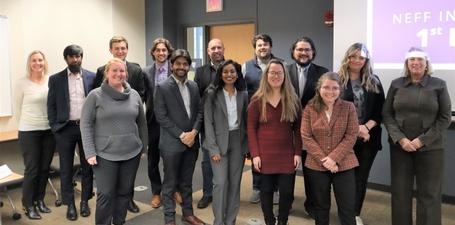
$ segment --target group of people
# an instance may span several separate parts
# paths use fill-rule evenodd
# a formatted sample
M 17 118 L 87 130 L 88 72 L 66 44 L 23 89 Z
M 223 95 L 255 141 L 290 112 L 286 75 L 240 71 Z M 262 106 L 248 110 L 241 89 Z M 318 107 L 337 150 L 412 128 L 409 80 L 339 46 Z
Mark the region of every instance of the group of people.
M 188 79 L 192 58 L 186 49 L 173 49 L 171 43 L 162 37 L 154 40 L 150 53 L 155 63 L 142 69 L 138 64 L 126 61 L 128 41 L 117 35 L 110 40 L 109 49 L 113 57 L 94 74 L 81 68 L 83 49 L 74 44 L 65 48 L 63 55 L 68 67 L 54 75 L 47 77 L 47 60 L 41 51 L 33 51 L 28 57 L 27 76 L 18 83 L 16 99 L 19 106 L 19 144 L 24 156 L 25 172 L 22 203 L 29 219 L 41 219 L 40 213 L 52 212 L 43 202 L 50 164 L 55 147 L 59 151 L 62 199 L 67 208 L 67 219 L 77 220 L 72 181 L 72 169 L 76 144 L 79 150 L 82 176 L 81 216 L 90 216 L 88 201 L 92 196 L 93 173 L 96 177 L 97 196 L 95 224 L 124 224 L 127 210 L 138 213 L 139 209 L 133 200 L 133 187 L 141 156 L 146 153 L 148 157 L 148 174 L 152 188 L 151 207 L 163 207 L 165 225 L 175 225 L 176 203 L 182 207 L 182 221 L 194 225 L 206 224 L 193 212 L 192 179 L 200 147 L 202 151 L 203 196 L 196 206 L 203 209 L 212 203 L 214 225 L 235 225 L 240 203 L 240 189 L 245 159 L 251 159 L 253 178 L 251 203 L 260 203 L 266 225 L 286 225 L 293 202 L 296 171 L 302 166 L 306 197 L 304 205 L 305 212 L 319 225 L 329 225 L 330 198 L 332 185 L 338 208 L 338 216 L 342 225 L 362 225 L 363 221 L 360 217 L 370 170 L 376 155 L 381 148 L 381 122 L 388 130 L 391 155 L 392 225 L 412 225 L 412 202 L 414 178 L 417 186 L 417 224 L 441 225 L 441 189 L 443 169 L 443 148 L 445 132 L 451 121 L 450 100 L 445 82 L 431 75 L 433 71 L 427 54 L 419 48 L 411 48 L 405 58 L 404 75 L 392 81 L 386 99 L 379 77 L 373 73 L 370 55 L 364 43 L 355 43 L 347 50 L 337 73 L 314 63 L 317 51 L 314 42 L 308 37 L 299 38 L 291 46 L 290 53 L 294 63 L 288 64 L 272 54 L 273 39 L 265 34 L 257 34 L 252 41 L 255 57 L 241 65 L 230 59 L 224 59 L 224 43 L 219 39 L 210 39 L 207 49 L 210 62 L 196 69 L 194 81 Z M 164 173 L 161 177 L 158 165 L 161 157 Z M 278 204 L 278 216 L 273 211 L 273 204 Z

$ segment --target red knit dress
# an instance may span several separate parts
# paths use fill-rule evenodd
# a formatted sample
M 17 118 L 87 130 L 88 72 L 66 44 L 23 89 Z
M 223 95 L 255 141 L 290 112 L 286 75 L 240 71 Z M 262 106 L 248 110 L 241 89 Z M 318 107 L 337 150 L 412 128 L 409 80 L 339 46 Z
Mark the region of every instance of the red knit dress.
M 248 108 L 247 130 L 249 149 L 252 157 L 260 156 L 261 162 L 261 173 L 266 174 L 290 174 L 295 172 L 294 163 L 294 155 L 301 155 L 302 143 L 300 133 L 300 112 L 298 112 L 298 120 L 293 123 L 280 121 L 282 109 L 281 100 L 278 105 L 274 107 L 268 103 L 266 106 L 267 122 L 260 122 L 260 112 L 261 106 L 259 100 L 253 100 L 250 104 Z

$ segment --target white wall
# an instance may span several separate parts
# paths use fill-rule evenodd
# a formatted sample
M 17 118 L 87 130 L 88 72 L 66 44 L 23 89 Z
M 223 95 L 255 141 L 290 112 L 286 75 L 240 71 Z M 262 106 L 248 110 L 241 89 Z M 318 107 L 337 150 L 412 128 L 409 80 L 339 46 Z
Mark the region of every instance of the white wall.
M 70 44 L 78 44 L 84 49 L 83 68 L 94 71 L 111 57 L 108 42 L 113 35 L 122 35 L 128 39 L 130 52 L 127 59 L 145 66 L 145 19 L 144 0 L 80 0 L 76 1 L 68 0 L 0 0 L 0 15 L 8 16 L 9 26 L 11 79 L 14 87 L 14 82 L 25 75 L 26 56 L 33 50 L 39 49 L 47 56 L 49 64 L 49 75 L 63 70 L 66 66 L 63 56 L 63 49 Z M 17 129 L 16 119 L 9 117 L 2 117 L 0 121 L 0 131 L 5 131 Z

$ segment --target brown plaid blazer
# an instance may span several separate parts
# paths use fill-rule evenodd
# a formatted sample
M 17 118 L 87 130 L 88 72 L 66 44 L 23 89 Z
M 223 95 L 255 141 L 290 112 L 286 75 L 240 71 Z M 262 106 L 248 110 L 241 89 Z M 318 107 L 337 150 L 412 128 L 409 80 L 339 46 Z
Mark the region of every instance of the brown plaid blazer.
M 305 166 L 313 170 L 326 171 L 322 164 L 321 159 L 327 156 L 336 161 L 340 171 L 344 171 L 358 166 L 358 162 L 353 150 L 353 147 L 356 141 L 358 133 L 358 119 L 354 105 L 350 102 L 339 99 L 334 104 L 332 115 L 329 123 L 324 111 L 319 113 L 315 111 L 312 103 L 308 104 L 303 113 L 301 125 L 301 132 L 304 149 L 307 149 L 308 155 L 305 162 Z

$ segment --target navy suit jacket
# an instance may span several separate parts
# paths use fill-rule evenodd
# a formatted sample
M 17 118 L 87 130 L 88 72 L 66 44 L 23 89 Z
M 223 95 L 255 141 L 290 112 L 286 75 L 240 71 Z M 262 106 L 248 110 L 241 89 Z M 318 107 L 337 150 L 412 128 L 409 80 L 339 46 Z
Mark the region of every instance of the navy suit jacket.
M 322 74 L 323 74 L 329 71 L 327 68 L 311 63 L 311 64 L 308 69 L 307 75 L 307 79 L 305 85 L 303 94 L 301 98 L 301 99 L 302 111 L 310 100 L 314 97 L 315 93 L 315 88 L 318 81 Z M 295 62 L 287 66 L 287 68 L 289 73 L 290 79 L 293 85 L 296 92 L 297 96 L 299 96 L 299 79 L 298 81 L 299 76 L 296 63 Z
M 184 104 L 184 102 L 177 84 L 173 77 L 171 75 L 168 79 L 160 83 L 156 87 L 154 105 L 155 105 L 154 109 L 157 122 L 161 125 L 160 134 L 159 149 L 163 151 L 180 152 L 186 151 L 188 147 L 180 141 L 180 135 L 184 132 L 188 132 L 195 128 L 199 132 L 201 128 L 203 117 L 203 110 L 197 84 L 194 81 L 188 80 L 186 84 L 190 95 L 190 117 L 187 113 Z M 199 148 L 199 139 L 197 136 L 193 148 Z
M 49 86 L 47 106 L 48 112 L 48 116 L 49 124 L 53 132 L 57 132 L 61 129 L 67 124 L 69 120 L 70 104 L 68 82 L 68 71 L 66 67 L 64 70 L 60 72 L 49 77 L 48 87 Z M 92 72 L 84 69 L 83 68 L 81 72 L 83 80 L 85 96 L 93 89 L 93 81 L 96 75 Z

